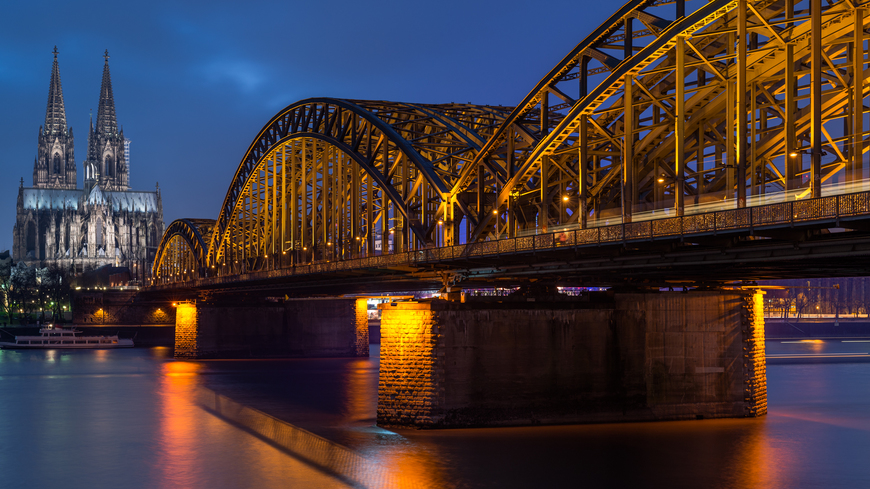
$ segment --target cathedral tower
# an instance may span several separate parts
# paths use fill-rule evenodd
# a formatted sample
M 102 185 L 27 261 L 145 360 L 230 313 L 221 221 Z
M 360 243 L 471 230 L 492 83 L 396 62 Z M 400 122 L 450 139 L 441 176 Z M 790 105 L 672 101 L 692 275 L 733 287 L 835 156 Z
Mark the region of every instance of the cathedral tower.
M 92 183 L 98 183 L 105 190 L 129 190 L 128 173 L 125 158 L 123 130 L 119 129 L 116 116 L 109 67 L 109 56 L 107 50 L 104 56 L 105 60 L 98 109 L 96 125 L 91 125 L 88 138 L 88 154 L 85 166 L 86 190 Z
M 37 155 L 34 163 L 33 186 L 39 188 L 75 189 L 77 185 L 76 166 L 74 155 L 73 133 L 71 128 L 67 128 L 63 95 L 57 57 L 59 52 L 55 46 L 46 114 L 45 123 L 39 130 Z

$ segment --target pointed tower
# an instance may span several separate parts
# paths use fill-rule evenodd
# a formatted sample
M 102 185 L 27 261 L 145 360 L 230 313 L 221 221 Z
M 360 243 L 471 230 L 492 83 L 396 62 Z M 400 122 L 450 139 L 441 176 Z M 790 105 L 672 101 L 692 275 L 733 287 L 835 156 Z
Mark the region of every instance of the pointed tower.
M 53 188 L 76 189 L 76 169 L 72 129 L 67 126 L 62 88 L 58 64 L 58 51 L 56 45 L 53 52 L 54 59 L 50 83 L 45 122 L 44 126 L 40 126 L 38 138 L 38 150 L 34 165 L 33 186 L 37 188 Z
M 88 158 L 85 164 L 85 168 L 96 169 L 96 182 L 103 188 L 107 190 L 129 190 L 128 175 L 124 151 L 124 135 L 117 122 L 110 75 L 108 50 L 104 55 L 105 60 L 96 123 L 89 134 Z

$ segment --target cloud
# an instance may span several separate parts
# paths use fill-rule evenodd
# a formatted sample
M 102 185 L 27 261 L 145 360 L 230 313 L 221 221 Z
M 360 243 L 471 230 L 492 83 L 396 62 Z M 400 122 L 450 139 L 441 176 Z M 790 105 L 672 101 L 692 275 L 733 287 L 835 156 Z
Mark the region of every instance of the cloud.
M 244 59 L 220 58 L 206 61 L 197 68 L 203 73 L 203 80 L 211 84 L 220 85 L 228 84 L 235 87 L 238 91 L 245 95 L 249 95 L 254 93 L 263 86 L 270 77 L 267 68 L 253 61 Z

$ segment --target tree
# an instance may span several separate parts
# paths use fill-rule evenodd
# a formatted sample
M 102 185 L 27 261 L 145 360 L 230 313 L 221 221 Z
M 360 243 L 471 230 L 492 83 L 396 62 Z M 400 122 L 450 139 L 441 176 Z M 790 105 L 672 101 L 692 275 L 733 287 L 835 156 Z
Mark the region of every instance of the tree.
M 800 319 L 803 315 L 804 311 L 809 307 L 810 301 L 804 293 L 800 292 L 795 300 L 795 306 L 797 314 L 797 318 Z
M 50 264 L 40 275 L 40 295 L 42 296 L 41 303 L 43 304 L 48 303 L 52 316 L 57 319 L 61 317 L 62 303 L 68 300 L 70 288 L 67 280 L 65 271 L 56 264 Z
M 12 268 L 10 290 L 8 297 L 14 310 L 19 310 L 28 316 L 35 310 L 37 295 L 36 270 L 27 266 L 27 265 L 20 261 L 16 266 Z M 23 323 L 23 317 L 19 316 Z
M 0 253 L 0 306 L 11 324 L 12 314 L 14 308 L 10 299 L 9 296 L 12 284 L 11 279 L 12 274 L 13 262 L 7 250 L 7 252 Z

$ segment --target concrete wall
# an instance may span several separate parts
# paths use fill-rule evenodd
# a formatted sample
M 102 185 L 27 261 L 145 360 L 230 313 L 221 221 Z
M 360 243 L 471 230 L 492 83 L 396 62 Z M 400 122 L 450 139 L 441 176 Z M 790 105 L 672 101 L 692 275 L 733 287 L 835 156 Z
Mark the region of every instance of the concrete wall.
M 754 314 L 752 297 L 740 292 L 694 292 L 690 293 L 620 294 L 600 302 L 506 303 L 499 304 L 431 302 L 387 304 L 382 306 L 380 379 L 377 423 L 385 426 L 454 427 L 752 416 L 766 412 L 766 392 L 764 388 L 763 316 Z
M 282 303 L 269 303 L 253 305 L 222 304 L 179 304 L 176 326 L 176 357 L 189 358 L 327 357 L 354 356 L 368 356 L 367 321 L 359 321 L 357 299 L 310 299 L 288 300 Z M 363 320 L 365 304 L 363 299 Z
M 73 291 L 72 301 L 73 305 L 73 323 L 84 326 L 93 325 L 162 325 L 171 326 L 175 324 L 175 310 L 169 301 L 157 301 L 143 300 L 139 295 L 139 291 L 123 290 L 89 291 Z

